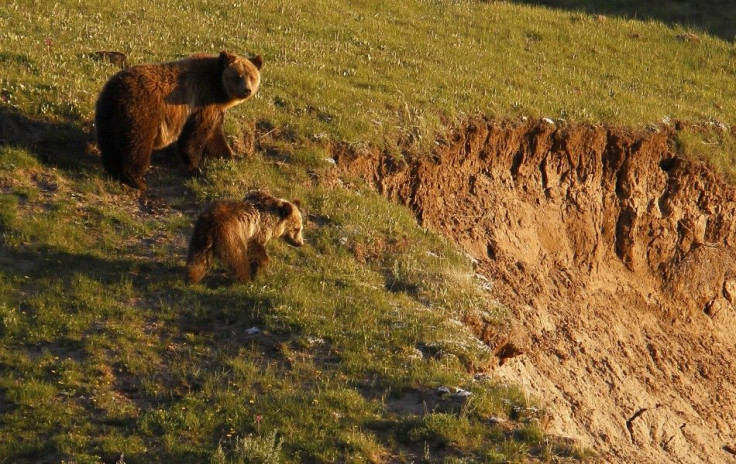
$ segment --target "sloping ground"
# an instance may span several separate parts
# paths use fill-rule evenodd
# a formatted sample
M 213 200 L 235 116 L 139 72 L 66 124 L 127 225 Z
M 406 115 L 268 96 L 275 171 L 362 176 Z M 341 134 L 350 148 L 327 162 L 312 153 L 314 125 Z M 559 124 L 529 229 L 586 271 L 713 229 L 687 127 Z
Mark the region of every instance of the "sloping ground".
M 511 309 L 529 337 L 523 355 L 510 359 L 496 370 L 496 376 L 521 384 L 545 404 L 551 416 L 547 432 L 573 438 L 596 450 L 605 462 L 733 462 L 736 439 L 736 259 L 736 191 L 701 164 L 674 156 L 671 129 L 634 131 L 596 126 L 558 127 L 546 123 L 514 124 L 475 118 L 438 143 L 431 157 L 398 161 L 375 150 L 339 148 L 335 157 L 343 173 L 367 177 L 385 196 L 410 206 L 424 225 L 450 236 L 478 261 L 478 271 L 492 280 L 494 297 Z

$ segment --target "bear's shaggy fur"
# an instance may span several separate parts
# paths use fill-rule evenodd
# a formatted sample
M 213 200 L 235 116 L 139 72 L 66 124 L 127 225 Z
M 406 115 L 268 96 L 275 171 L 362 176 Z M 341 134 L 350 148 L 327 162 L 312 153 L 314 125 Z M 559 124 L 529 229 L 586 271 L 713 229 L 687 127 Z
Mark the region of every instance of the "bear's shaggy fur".
M 198 172 L 204 156 L 233 157 L 232 151 L 226 142 L 222 129 L 224 114 L 227 109 L 244 101 L 256 92 L 260 83 L 261 56 L 247 59 L 222 51 L 219 56 L 199 54 L 176 62 L 142 65 L 126 68 L 110 78 L 102 90 L 96 104 L 95 124 L 103 165 L 111 175 L 136 188 L 145 189 L 143 177 L 150 164 L 152 150 L 163 148 L 175 142 L 190 172 Z
M 265 247 L 270 239 L 281 237 L 294 246 L 302 246 L 304 242 L 302 234 L 302 217 L 299 209 L 300 205 L 298 199 L 292 202 L 274 197 L 260 190 L 248 192 L 243 201 L 231 200 L 217 201 L 209 206 L 197 219 L 190 242 L 187 263 L 188 282 L 195 285 L 201 280 L 216 258 L 227 268 L 236 280 L 244 282 L 254 278 L 259 269 L 267 264 L 269 260 Z

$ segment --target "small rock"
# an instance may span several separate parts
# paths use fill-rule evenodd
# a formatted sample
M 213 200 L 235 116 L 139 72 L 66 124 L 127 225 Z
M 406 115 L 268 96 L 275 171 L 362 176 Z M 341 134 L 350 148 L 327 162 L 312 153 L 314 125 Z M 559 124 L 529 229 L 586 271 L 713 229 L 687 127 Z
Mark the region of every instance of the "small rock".
M 324 157 L 324 161 L 330 164 L 335 165 L 336 165 L 336 163 L 335 159 L 330 157 L 326 157 L 325 159 Z
M 733 310 L 731 305 L 727 299 L 719 296 L 710 301 L 706 304 L 704 309 L 704 313 L 713 319 L 721 321 Z
M 90 54 L 93 59 L 100 61 L 105 61 L 117 65 L 122 69 L 128 68 L 127 57 L 124 53 L 115 51 L 98 51 Z
M 461 398 L 465 398 L 471 396 L 472 396 L 472 392 L 459 388 L 456 388 L 456 391 L 451 395 L 454 397 Z
M 540 120 L 545 123 L 550 125 L 554 125 L 555 123 L 553 119 L 546 117 L 544 117 Z
M 450 394 L 450 390 L 448 387 L 444 386 L 439 386 L 435 391 L 436 394 L 440 396 L 447 395 L 445 394 Z
M 424 355 L 423 355 L 422 351 L 414 347 L 411 352 L 408 356 L 408 358 L 413 359 L 423 359 Z
M 258 329 L 260 328 L 254 326 L 246 330 L 246 335 L 252 336 L 261 333 L 261 329 Z
M 506 420 L 502 418 L 495 416 L 490 416 L 492 417 L 488 418 L 488 422 L 492 424 L 501 424 L 506 422 Z
M 688 32 L 688 33 L 677 34 L 677 38 L 685 42 L 693 42 L 698 43 L 701 41 L 701 37 L 698 35 L 693 33 Z
M 724 283 L 724 287 L 723 292 L 726 299 L 733 305 L 736 303 L 736 279 L 729 279 Z

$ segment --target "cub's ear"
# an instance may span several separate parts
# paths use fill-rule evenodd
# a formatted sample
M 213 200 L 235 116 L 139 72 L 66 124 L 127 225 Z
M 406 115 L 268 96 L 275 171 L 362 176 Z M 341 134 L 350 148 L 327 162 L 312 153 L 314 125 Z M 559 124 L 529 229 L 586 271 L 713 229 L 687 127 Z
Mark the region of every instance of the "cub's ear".
M 301 201 L 299 199 L 296 199 L 292 200 L 293 205 L 295 205 L 300 211 L 302 208 Z
M 263 62 L 261 55 L 257 55 L 256 57 L 250 58 L 250 60 L 256 67 L 259 71 L 262 68 Z
M 279 207 L 279 213 L 280 217 L 285 218 L 289 217 L 293 212 L 294 205 L 287 201 L 283 202 Z
M 220 64 L 223 68 L 228 66 L 235 61 L 237 57 L 236 56 L 231 54 L 224 50 L 220 52 L 219 59 Z

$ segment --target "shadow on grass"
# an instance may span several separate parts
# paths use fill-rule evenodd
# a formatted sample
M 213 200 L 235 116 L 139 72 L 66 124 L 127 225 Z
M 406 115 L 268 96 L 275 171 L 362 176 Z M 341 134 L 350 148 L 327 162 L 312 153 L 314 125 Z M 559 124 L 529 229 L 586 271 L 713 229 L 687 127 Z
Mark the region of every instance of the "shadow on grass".
M 38 284 L 43 280 L 54 280 L 61 283 L 61 287 L 71 288 L 76 278 L 82 275 L 106 287 L 130 285 L 136 298 L 133 307 L 156 316 L 162 310 L 175 312 L 182 328 L 195 333 L 205 333 L 222 325 L 236 324 L 250 327 L 263 321 L 262 315 L 273 305 L 269 298 L 251 294 L 248 287 L 233 283 L 223 274 L 214 273 L 205 280 L 203 285 L 184 286 L 185 271 L 184 267 L 155 260 L 125 259 L 109 259 L 86 254 L 75 254 L 44 246 L 17 249 L 8 247 L 0 242 L 0 263 L 5 275 L 25 280 L 23 292 L 44 291 Z
M 92 123 L 72 118 L 62 122 L 48 121 L 32 119 L 16 111 L 11 108 L 0 106 L 0 145 L 22 148 L 28 150 L 43 164 L 65 170 L 100 171 L 101 162 L 95 153 Z
M 632 19 L 647 20 L 657 20 L 669 25 L 679 25 L 694 29 L 714 35 L 728 41 L 733 41 L 736 33 L 736 3 L 728 0 L 676 0 L 672 1 L 658 0 L 651 1 L 629 0 L 618 0 L 614 1 L 600 0 L 511 0 L 512 3 L 517 3 L 548 6 L 552 8 L 621 17 Z
M 0 276 L 20 283 L 15 303 L 32 314 L 38 309 L 30 306 L 29 297 L 46 292 L 48 298 L 63 300 L 62 309 L 68 308 L 70 318 L 88 309 L 89 303 L 79 303 L 73 289 L 81 275 L 111 290 L 109 298 L 110 308 L 94 308 L 95 314 L 101 319 L 87 330 L 94 332 L 104 331 L 109 320 L 144 319 L 145 324 L 158 327 L 151 335 L 161 341 L 186 344 L 188 336 L 202 337 L 212 348 L 223 353 L 236 353 L 244 346 L 258 346 L 265 362 L 285 363 L 280 345 L 293 337 L 301 329 L 282 321 L 283 326 L 266 334 L 262 332 L 267 323 L 266 319 L 275 303 L 270 296 L 254 291 L 252 286 L 233 283 L 223 275 L 215 273 L 206 280 L 204 285 L 192 286 L 184 285 L 184 267 L 151 260 L 117 259 L 106 259 L 87 254 L 74 254 L 47 247 L 19 250 L 9 248 L 0 243 Z M 23 349 L 33 356 L 45 352 L 81 361 L 86 358 L 84 340 L 71 339 L 61 332 L 49 343 L 27 345 Z M 132 295 L 122 297 L 131 301 L 121 304 L 114 289 L 129 285 Z M 93 293 L 99 288 L 95 283 L 82 292 Z M 57 294 L 60 288 L 68 289 L 61 295 Z M 248 331 L 257 326 L 259 331 Z M 138 387 L 126 385 L 127 389 Z
M 69 389 L 62 404 L 75 403 L 83 412 L 82 422 L 99 432 L 100 436 L 140 437 L 141 419 L 160 410 L 172 414 L 179 400 L 204 388 L 203 381 L 209 374 L 220 375 L 228 370 L 225 360 L 236 357 L 243 346 L 251 346 L 260 352 L 264 360 L 284 359 L 277 346 L 289 337 L 277 335 L 249 335 L 247 331 L 252 326 L 263 327 L 264 317 L 273 304 L 267 296 L 260 296 L 249 287 L 235 285 L 216 287 L 223 279 L 214 275 L 209 286 L 188 287 L 182 284 L 184 271 L 180 266 L 152 260 L 108 259 L 86 254 L 74 254 L 43 246 L 18 249 L 8 247 L 0 241 L 0 283 L 11 284 L 17 290 L 7 293 L 2 301 L 24 313 L 18 323 L 22 328 L 5 331 L 0 322 L 0 342 L 11 360 L 16 355 L 33 359 L 50 354 L 85 369 L 91 366 L 79 385 L 96 385 L 98 376 L 110 378 L 111 392 L 125 403 L 134 404 L 138 414 L 109 411 L 94 402 L 84 386 Z M 35 433 L 38 439 L 16 449 L 12 456 L 0 456 L 13 462 L 57 462 L 67 459 L 62 445 L 57 446 L 54 439 L 65 434 L 64 416 L 57 422 L 40 426 Z M 146 453 L 124 453 L 132 462 L 204 462 L 222 434 L 214 433 L 207 446 L 198 451 L 187 448 L 168 450 L 155 444 L 167 431 L 149 423 L 142 439 L 152 445 Z M 42 315 L 48 320 L 51 310 L 46 301 L 61 309 L 52 310 L 64 315 L 64 320 L 39 343 L 26 340 L 24 324 L 32 325 Z M 119 454 L 103 454 L 104 441 L 91 441 L 85 452 L 101 453 L 103 462 L 116 462 Z M 0 388 L 0 413 L 12 413 L 17 407 Z M 129 367 L 130 356 L 142 357 L 133 364 L 150 363 L 157 368 L 143 374 Z M 110 290 L 109 296 L 88 301 L 101 288 Z M 0 363 L 0 372 L 14 372 L 14 363 Z M 24 413 L 23 422 L 33 427 L 32 410 Z M 90 287 L 82 289 L 82 298 L 78 297 L 79 286 L 91 281 Z M 55 373 L 41 379 L 55 385 Z M 129 326 L 132 332 L 121 331 L 123 325 Z
M 0 146 L 7 146 L 29 151 L 41 164 L 62 170 L 71 178 L 80 173 L 90 176 L 110 179 L 102 165 L 95 137 L 93 123 L 71 115 L 65 121 L 49 121 L 31 118 L 7 106 L 0 106 Z M 150 184 L 149 195 L 143 195 L 141 199 L 143 203 L 153 202 L 154 208 L 158 199 L 164 200 L 164 204 L 172 202 L 176 203 L 186 195 L 185 179 L 183 165 L 174 147 L 169 147 L 152 153 L 152 165 L 146 177 Z M 131 194 L 138 192 L 130 189 Z

